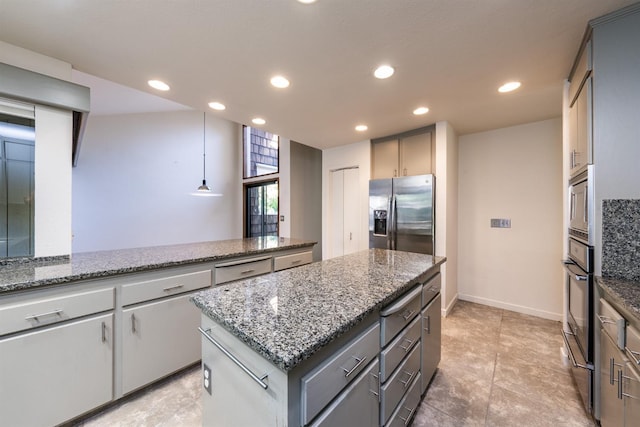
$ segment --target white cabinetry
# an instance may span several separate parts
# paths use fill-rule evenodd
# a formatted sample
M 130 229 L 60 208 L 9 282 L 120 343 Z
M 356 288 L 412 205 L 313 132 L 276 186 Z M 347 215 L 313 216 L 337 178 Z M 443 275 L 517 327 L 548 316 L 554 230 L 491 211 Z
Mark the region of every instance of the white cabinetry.
M 372 142 L 372 179 L 381 179 L 394 177 L 419 175 L 432 173 L 432 132 L 428 131 L 415 134 L 412 132 L 404 136 L 385 138 Z
M 592 136 L 593 132 L 592 125 L 592 97 L 591 56 L 591 42 L 589 41 L 583 46 L 570 79 L 569 96 L 569 172 L 572 177 L 585 170 L 586 166 L 593 163 Z
M 335 257 L 345 255 L 359 250 L 360 211 L 359 190 L 359 168 L 351 168 L 338 170 L 330 172 L 330 257 Z
M 42 320 L 28 330 L 0 337 L 0 424 L 10 426 L 56 425 L 110 401 L 113 397 L 113 288 L 94 292 L 77 292 L 51 298 L 45 298 L 34 302 L 28 301 L 10 304 L 0 304 L 0 313 L 3 320 L 19 320 L 26 316 L 31 323 L 36 318 Z M 94 312 L 87 313 L 83 306 L 98 307 L 105 312 L 99 314 Z M 39 311 L 51 304 L 57 307 L 53 310 Z M 73 313 L 88 314 L 83 317 L 77 316 Z M 31 314 L 24 316 L 25 311 Z

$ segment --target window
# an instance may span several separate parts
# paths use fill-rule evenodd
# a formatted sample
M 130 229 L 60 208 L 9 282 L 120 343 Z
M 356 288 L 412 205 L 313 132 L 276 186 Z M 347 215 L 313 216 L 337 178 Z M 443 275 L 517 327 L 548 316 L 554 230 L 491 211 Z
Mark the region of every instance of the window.
M 279 161 L 279 136 L 253 127 L 243 126 L 243 141 L 244 153 L 243 157 L 244 161 L 243 174 L 244 178 L 251 178 L 271 174 L 278 173 Z
M 278 180 L 265 182 L 248 184 L 245 185 L 245 208 L 246 216 L 245 233 L 246 237 L 274 236 L 278 236 Z
M 0 110 L 0 258 L 34 256 L 34 159 L 35 137 L 35 121 L 29 117 L 24 117 L 4 113 L 8 109 L 4 108 Z

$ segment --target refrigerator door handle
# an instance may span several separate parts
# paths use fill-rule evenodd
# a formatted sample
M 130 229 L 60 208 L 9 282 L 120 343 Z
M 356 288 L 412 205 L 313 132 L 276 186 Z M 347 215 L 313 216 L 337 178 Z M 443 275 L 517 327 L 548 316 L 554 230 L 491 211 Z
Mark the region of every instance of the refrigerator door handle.
M 391 244 L 391 250 L 396 250 L 397 240 L 397 218 L 396 201 L 396 197 L 394 194 L 391 198 L 391 230 L 390 234 Z

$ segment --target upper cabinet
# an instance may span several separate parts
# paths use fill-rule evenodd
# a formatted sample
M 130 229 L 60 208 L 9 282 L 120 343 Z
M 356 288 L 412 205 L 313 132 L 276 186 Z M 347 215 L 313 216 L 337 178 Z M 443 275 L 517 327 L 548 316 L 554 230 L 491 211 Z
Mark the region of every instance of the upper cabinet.
M 426 174 L 432 173 L 433 145 L 433 126 L 387 137 L 372 140 L 372 179 L 379 179 Z
M 592 81 L 591 72 L 592 68 L 591 53 L 591 41 L 587 40 L 583 45 L 570 76 L 569 97 L 569 141 L 570 153 L 568 161 L 570 173 L 572 177 L 583 171 L 587 165 L 593 163 L 592 146 Z

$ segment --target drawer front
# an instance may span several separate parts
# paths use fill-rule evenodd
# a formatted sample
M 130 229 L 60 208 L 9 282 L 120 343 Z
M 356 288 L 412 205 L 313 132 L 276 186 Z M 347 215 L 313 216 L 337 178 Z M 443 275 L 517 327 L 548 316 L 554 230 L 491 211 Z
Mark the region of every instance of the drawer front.
M 599 322 L 602 328 L 618 346 L 620 349 L 624 349 L 625 345 L 625 329 L 626 321 L 611 305 L 601 298 L 600 301 L 600 308 L 598 316 Z
M 628 326 L 626 329 L 626 341 L 625 350 L 634 366 L 635 365 L 636 369 L 640 369 L 640 332 L 632 326 Z
M 306 424 L 310 421 L 354 378 L 376 357 L 379 351 L 379 344 L 380 328 L 379 323 L 376 323 L 336 353 L 321 365 L 302 378 L 301 405 L 303 423 Z
M 211 270 L 207 270 L 209 269 L 196 272 L 176 275 L 151 280 L 128 284 L 122 286 L 122 305 L 125 306 L 164 297 L 182 293 L 211 286 Z
M 400 298 L 395 302 L 381 311 L 381 343 L 384 348 L 402 329 L 412 321 L 414 317 L 420 313 L 422 288 L 421 286 L 417 286 Z
M 441 288 L 441 275 L 442 274 L 438 273 L 425 283 L 422 288 L 422 307 L 424 307 L 440 292 Z
M 412 349 L 421 338 L 421 330 L 420 317 L 416 317 L 410 325 L 393 340 L 385 350 L 381 352 L 380 358 L 381 362 L 381 376 L 380 381 L 384 383 L 391 374 L 403 359 Z
M 259 275 L 266 274 L 271 272 L 272 261 L 272 257 L 263 257 L 263 258 L 240 261 L 231 263 L 219 264 L 215 266 L 215 283 L 219 284 L 251 277 Z
M 413 383 L 406 395 L 401 401 L 392 415 L 389 421 L 386 425 L 388 427 L 406 427 L 416 412 L 420 401 L 421 392 L 420 394 L 421 373 L 419 373 Z
M 310 251 L 288 255 L 275 257 L 274 260 L 274 271 L 277 271 L 311 263 L 312 261 L 312 252 Z
M 352 382 L 340 395 L 311 425 L 315 427 L 356 426 L 364 426 L 377 427 L 379 419 L 378 406 L 378 392 L 379 388 L 378 379 L 378 361 L 375 361 Z
M 0 335 L 6 334 L 51 324 L 100 312 L 114 309 L 114 287 L 92 291 L 78 292 L 57 297 L 42 298 L 27 302 L 4 306 L 0 306 Z
M 381 421 L 384 425 L 388 421 L 395 408 L 411 386 L 420 372 L 420 346 L 416 345 L 410 354 L 393 374 L 387 382 L 382 386 L 380 395 L 381 401 L 380 411 Z

